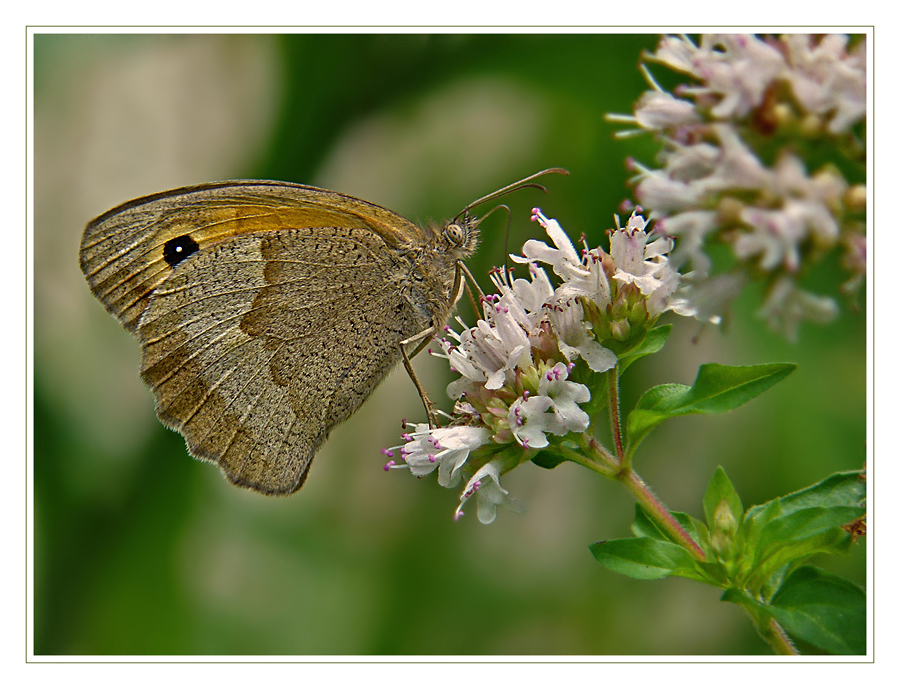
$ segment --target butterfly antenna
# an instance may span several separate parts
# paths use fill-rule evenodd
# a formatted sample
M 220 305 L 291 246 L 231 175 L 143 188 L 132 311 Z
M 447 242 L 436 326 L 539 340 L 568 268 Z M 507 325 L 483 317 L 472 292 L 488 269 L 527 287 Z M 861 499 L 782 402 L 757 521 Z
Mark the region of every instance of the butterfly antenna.
M 466 214 L 473 208 L 484 203 L 516 191 L 527 188 L 536 188 L 546 192 L 546 188 L 542 185 L 532 181 L 547 174 L 558 174 L 569 175 L 568 171 L 562 168 L 548 168 L 520 180 L 487 195 L 469 204 L 456 215 L 452 222 L 456 222 L 460 217 Z

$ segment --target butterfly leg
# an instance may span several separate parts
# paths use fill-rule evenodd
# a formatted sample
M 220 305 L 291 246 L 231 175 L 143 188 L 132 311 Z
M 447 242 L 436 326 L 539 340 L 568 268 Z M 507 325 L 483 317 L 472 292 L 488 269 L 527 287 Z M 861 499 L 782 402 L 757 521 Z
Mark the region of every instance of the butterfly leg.
M 434 406 L 419 380 L 411 363 L 411 358 L 417 354 L 427 345 L 428 339 L 436 334 L 441 325 L 434 325 L 419 333 L 400 342 L 400 348 L 404 366 L 410 378 L 414 384 L 424 405 L 430 428 L 439 428 Z M 451 303 L 454 308 L 466 290 L 471 296 L 472 292 L 465 278 L 467 276 L 478 292 L 480 299 L 484 296 L 480 288 L 471 273 L 461 261 L 456 264 L 454 283 L 451 293 L 454 295 Z M 409 345 L 415 345 L 411 355 L 408 350 Z
M 461 262 L 457 264 L 457 292 L 453 304 L 456 305 L 464 292 L 468 293 L 474 312 L 476 315 L 482 312 L 482 307 L 484 294 L 474 277 L 466 266 Z M 473 292 L 472 285 L 479 295 L 477 301 Z
M 430 428 L 439 428 L 434 406 L 419 380 L 411 363 L 411 358 L 420 352 L 427 344 L 429 338 L 435 335 L 442 324 L 434 324 L 427 329 L 400 342 L 400 348 L 404 366 L 410 378 L 414 384 L 424 405 Z M 463 270 L 471 279 L 471 274 L 462 262 L 457 262 L 456 267 L 453 287 L 451 291 L 453 295 L 451 306 L 455 307 L 467 287 L 464 277 Z M 415 345 L 411 355 L 408 350 L 409 345 Z
M 410 378 L 414 384 L 424 405 L 428 421 L 430 428 L 439 428 L 434 406 L 418 378 L 412 365 L 411 358 L 407 348 L 413 344 L 417 344 L 411 356 L 415 356 L 427 343 L 427 339 L 434 335 L 437 327 L 434 326 L 400 342 L 400 349 L 404 366 Z

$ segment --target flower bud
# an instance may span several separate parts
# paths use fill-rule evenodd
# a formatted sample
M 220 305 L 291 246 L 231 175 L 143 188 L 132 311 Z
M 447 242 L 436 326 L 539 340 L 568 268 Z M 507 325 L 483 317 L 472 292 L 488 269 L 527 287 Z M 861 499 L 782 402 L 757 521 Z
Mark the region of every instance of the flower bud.
M 738 224 L 741 220 L 741 215 L 746 205 L 737 198 L 730 196 L 726 196 L 721 199 L 716 209 L 717 213 L 717 219 L 722 226 L 729 226 Z
M 820 116 L 810 113 L 803 117 L 800 122 L 800 131 L 803 136 L 812 137 L 820 135 L 823 130 L 824 124 Z
M 628 320 L 623 318 L 609 323 L 609 326 L 612 337 L 617 340 L 623 342 L 629 339 L 631 332 L 631 327 Z
M 723 498 L 717 507 L 714 513 L 714 519 L 713 530 L 724 534 L 730 538 L 734 536 L 737 530 L 737 521 L 731 510 L 730 506 L 727 501 Z
M 725 534 L 719 531 L 713 533 L 710 539 L 711 547 L 720 560 L 727 561 L 731 557 L 733 550 L 733 544 L 731 539 Z

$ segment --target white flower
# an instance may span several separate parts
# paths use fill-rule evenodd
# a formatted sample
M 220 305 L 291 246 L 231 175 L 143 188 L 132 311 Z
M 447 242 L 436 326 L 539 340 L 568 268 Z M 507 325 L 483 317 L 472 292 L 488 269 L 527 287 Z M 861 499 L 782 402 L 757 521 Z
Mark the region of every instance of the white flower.
M 749 234 L 743 234 L 734 241 L 733 249 L 736 256 L 742 260 L 759 254 L 759 266 L 764 270 L 770 271 L 781 265 L 792 273 L 799 269 L 801 260 L 800 247 L 812 234 L 820 247 L 836 244 L 840 231 L 828 205 L 839 198 L 846 188 L 846 183 L 835 175 L 824 173 L 811 179 L 806 176 L 802 161 L 794 155 L 786 154 L 780 158 L 772 175 L 772 192 L 785 195 L 780 208 L 766 209 L 747 207 L 742 212 L 741 219 L 750 229 Z
M 426 424 L 416 424 L 413 433 L 404 433 L 405 444 L 382 451 L 389 457 L 394 457 L 394 450 L 399 450 L 404 464 L 397 463 L 392 459 L 384 466 L 385 470 L 396 468 L 408 468 L 413 475 L 422 477 L 438 469 L 438 481 L 441 486 L 451 487 L 459 481 L 461 470 L 468 458 L 469 454 L 488 442 L 490 438 L 490 431 L 484 427 L 464 426 L 450 426 L 432 429 Z
M 640 175 L 640 180 L 636 187 L 636 195 L 643 205 L 663 214 L 669 214 L 696 207 L 701 204 L 705 190 L 699 186 L 671 176 L 665 168 L 661 170 L 648 170 Z
M 699 78 L 700 74 L 696 72 L 695 57 L 698 48 L 686 37 L 664 36 L 660 40 L 656 52 L 646 55 L 647 59 L 658 61 L 677 71 L 690 74 Z
M 477 496 L 477 517 L 482 524 L 491 524 L 496 517 L 497 506 L 501 505 L 520 513 L 524 510 L 518 500 L 509 497 L 508 492 L 500 486 L 499 477 L 501 466 L 497 459 L 486 464 L 477 471 L 468 482 L 463 492 L 455 514 L 455 519 L 459 519 L 464 514 L 462 509 L 465 504 L 473 495 Z
M 624 138 L 637 135 L 645 132 L 676 128 L 696 124 L 701 121 L 693 102 L 676 98 L 660 88 L 644 65 L 639 66 L 653 89 L 644 93 L 635 105 L 634 115 L 606 114 L 607 121 L 634 124 L 638 125 L 638 129 L 620 131 L 615 134 L 616 138 Z
M 786 76 L 794 95 L 807 111 L 822 116 L 832 115 L 828 125 L 829 132 L 841 133 L 866 116 L 866 42 L 864 38 L 849 54 L 846 49 L 848 40 L 846 36 L 826 35 L 816 45 L 811 36 L 804 34 L 788 34 L 781 39 L 787 50 L 787 58 L 793 68 L 788 70 Z
M 444 338 L 440 345 L 452 368 L 463 376 L 448 386 L 448 395 L 455 399 L 475 385 L 482 385 L 489 390 L 498 390 L 510 381 L 515 369 L 532 365 L 531 347 L 537 343 L 541 323 L 547 319 L 545 306 L 553 295 L 553 288 L 545 272 L 533 264 L 529 264 L 530 280 L 520 278 L 512 280 L 509 274 L 498 270 L 492 272 L 491 278 L 501 294 L 485 297 L 484 304 L 485 317 L 479 320 L 474 328 L 469 328 L 457 317 L 457 321 L 463 328 L 461 334 L 446 328 L 447 335 L 457 341 L 456 345 Z
M 611 304 L 612 292 L 603 263 L 602 249 L 584 250 L 577 262 L 574 247 L 557 221 L 547 217 L 535 207 L 532 219 L 540 223 L 547 231 L 557 248 L 552 248 L 536 240 L 528 240 L 524 257 L 510 255 L 518 263 L 537 261 L 547 262 L 564 281 L 554 292 L 548 303 L 549 319 L 559 338 L 560 349 L 570 362 L 582 357 L 593 371 L 603 372 L 615 365 L 616 358 L 613 352 L 596 342 L 588 323 L 584 322 L 581 299 L 586 298 L 602 309 Z M 616 268 L 612 278 L 622 284 L 634 283 L 648 299 L 648 312 L 655 317 L 669 308 L 668 299 L 678 287 L 679 275 L 668 263 L 667 253 L 674 247 L 671 238 L 661 237 L 648 244 L 647 221 L 636 210 L 629 218 L 624 229 L 620 228 L 611 234 L 609 257 Z
M 799 265 L 799 249 L 797 244 L 803 235 L 803 224 L 797 216 L 784 213 L 782 210 L 772 211 L 756 208 L 746 208 L 740 218 L 752 228 L 749 234 L 743 234 L 734 242 L 734 254 L 742 260 L 760 254 L 759 267 L 769 272 L 782 263 L 787 270 L 796 271 Z
M 544 372 L 541 376 L 537 395 L 530 395 L 526 392 L 510 406 L 507 420 L 514 437 L 523 448 L 536 449 L 546 447 L 549 443 L 547 435 L 565 435 L 570 432 L 582 432 L 586 430 L 590 422 L 588 415 L 578 405 L 590 401 L 590 392 L 586 386 L 567 380 L 573 364 L 566 365 L 559 363 Z
M 653 130 L 678 127 L 697 123 L 701 120 L 692 102 L 676 98 L 669 93 L 659 90 L 651 90 L 644 93 L 638 101 L 635 107 L 635 122 L 644 129 Z
M 671 260 L 673 267 L 678 268 L 690 261 L 695 272 L 706 273 L 710 270 L 710 260 L 702 250 L 706 237 L 717 230 L 721 224 L 717 212 L 710 210 L 691 210 L 660 219 L 657 223 L 657 230 L 678 238 Z
M 698 271 L 693 271 L 682 276 L 682 280 L 678 291 L 670 301 L 670 307 L 674 312 L 687 317 L 693 317 L 702 322 L 719 324 L 728 306 L 740 293 L 748 280 L 744 273 L 724 273 L 710 278 Z
M 712 173 L 700 182 L 701 188 L 708 194 L 737 189 L 741 190 L 762 188 L 771 183 L 772 174 L 761 162 L 753 150 L 743 141 L 738 132 L 731 124 L 717 123 L 712 128 L 719 143 L 719 151 L 716 167 Z
M 455 347 L 448 339 L 442 340 L 440 344 L 453 369 L 461 374 L 462 378 L 449 385 L 447 394 L 456 399 L 472 383 L 484 385 L 487 389 L 494 390 L 501 388 L 507 381 L 508 374 L 519 366 L 528 366 L 531 362 L 530 341 L 528 335 L 507 308 L 486 304 L 487 309 L 491 311 L 490 322 L 480 318 L 475 328 L 468 328 L 458 319 L 464 330 L 459 334 L 448 328 L 447 333 L 459 342 Z
M 581 358 L 593 372 L 604 372 L 616 366 L 617 354 L 599 343 L 594 328 L 604 336 L 637 345 L 658 314 L 669 308 L 680 277 L 670 266 L 667 255 L 674 245 L 670 238 L 648 239 L 645 219 L 635 210 L 624 227 L 612 233 L 610 253 L 585 246 L 580 256 L 559 223 L 534 208 L 534 217 L 546 230 L 554 246 L 533 239 L 524 245 L 523 256 L 512 258 L 529 266 L 529 278 L 513 278 L 510 271 L 495 270 L 490 277 L 499 293 L 483 297 L 483 316 L 472 329 L 457 319 L 463 330 L 458 333 L 447 327 L 447 337 L 441 341 L 441 354 L 461 377 L 447 388 L 451 397 L 458 399 L 449 427 L 432 429 L 423 424 L 403 436 L 405 444 L 383 451 L 390 456 L 400 451 L 400 463 L 390 460 L 384 469 L 405 468 L 418 477 L 437 471 L 441 486 L 452 486 L 470 476 L 456 515 L 471 496 L 478 494 L 478 519 L 487 524 L 495 519 L 497 505 L 518 506 L 499 484 L 499 474 L 533 458 L 538 451 L 551 445 L 551 437 L 586 432 L 592 420 L 582 406 L 592 400 L 589 388 L 569 378 Z M 538 261 L 549 265 L 562 282 L 555 288 Z M 471 453 L 485 446 L 473 464 Z M 471 468 L 491 457 L 495 458 L 476 470 Z M 561 353 L 569 362 L 559 362 Z
M 616 230 L 610 238 L 610 254 L 615 262 L 616 268 L 613 278 L 624 284 L 631 283 L 637 285 L 643 295 L 650 295 L 662 285 L 662 280 L 657 276 L 662 274 L 667 267 L 664 255 L 672 248 L 672 239 L 664 238 L 647 245 L 647 235 L 644 231 L 645 224 L 642 217 L 633 215 L 625 229 Z
M 532 221 L 538 222 L 544 229 L 556 247 L 555 249 L 538 240 L 528 240 L 523 247 L 523 256 L 510 254 L 510 258 L 517 263 L 529 263 L 540 262 L 550 265 L 555 273 L 566 282 L 574 282 L 590 279 L 590 269 L 584 265 L 569 237 L 555 219 L 548 218 L 537 208 L 533 208 Z
M 583 307 L 575 296 L 566 296 L 566 290 L 560 287 L 548 310 L 549 320 L 557 337 L 559 349 L 570 363 L 582 357 L 592 371 L 600 372 L 607 371 L 615 366 L 617 359 L 615 353 L 599 344 L 594 338 L 589 325 L 583 320 L 584 314 Z
M 572 382 L 567 379 L 573 365 L 566 366 L 559 363 L 542 375 L 540 380 L 538 392 L 540 396 L 548 397 L 551 401 L 550 407 L 564 428 L 566 432 L 583 432 L 588 428 L 590 421 L 588 414 L 581 409 L 578 405 L 589 401 L 591 396 L 588 388 L 581 384 Z
M 718 102 L 711 111 L 716 118 L 742 117 L 761 102 L 770 82 L 785 71 L 786 64 L 780 52 L 759 39 L 749 35 L 702 35 L 700 46 L 696 46 L 685 36 L 663 38 L 655 54 L 646 55 L 648 59 L 662 63 L 678 71 L 690 74 L 701 81 L 702 85 L 684 88 L 683 92 L 698 96 L 712 95 L 718 97 Z
M 784 333 L 789 340 L 795 340 L 798 325 L 802 320 L 824 323 L 834 319 L 838 313 L 837 304 L 829 297 L 817 296 L 798 288 L 790 277 L 784 276 L 771 288 L 763 305 L 759 312 L 760 317 L 764 318 L 772 329 Z
M 680 315 L 687 315 L 680 302 L 675 300 L 674 296 L 681 286 L 682 276 L 671 267 L 667 265 L 659 269 L 659 283 L 647 298 L 647 308 L 648 314 L 652 319 L 667 310 L 671 310 Z
M 753 271 L 775 274 L 803 272 L 804 263 L 819 261 L 831 247 L 843 246 L 846 254 L 853 250 L 844 235 L 861 233 L 858 214 L 847 197 L 848 184 L 834 166 L 828 164 L 809 175 L 803 156 L 814 149 L 817 162 L 830 157 L 846 162 L 840 169 L 849 175 L 862 169 L 866 145 L 851 128 L 866 117 L 866 41 L 858 41 L 851 47 L 847 36 L 791 34 L 778 38 L 743 35 L 703 35 L 698 46 L 685 36 L 661 38 L 656 51 L 643 57 L 693 77 L 697 83 L 678 87 L 672 95 L 661 88 L 644 64 L 640 67 L 650 87 L 635 105 L 633 117 L 613 115 L 607 119 L 632 123 L 662 140 L 661 169 L 652 169 L 630 160 L 627 165 L 636 171 L 636 199 L 657 216 L 657 229 L 677 239 L 670 267 L 679 268 L 690 262 L 695 278 L 691 292 L 702 297 L 698 275 L 709 275 L 712 265 L 703 248 L 713 238 L 730 246 L 736 265 L 731 269 L 748 277 Z M 714 299 L 704 298 L 705 306 L 691 307 L 683 291 L 659 275 L 650 275 L 667 284 L 672 309 L 707 316 Z M 791 313 L 822 319 L 834 302 L 824 299 L 811 303 L 811 294 L 792 301 Z M 654 281 L 630 270 L 635 284 L 653 287 Z M 782 145 L 779 141 L 798 141 L 797 129 L 803 132 L 804 145 Z M 759 156 L 762 140 L 768 148 L 783 147 Z M 793 319 L 769 318 L 787 324 Z
M 685 144 L 673 140 L 671 151 L 666 151 L 663 155 L 667 176 L 673 179 L 688 182 L 706 177 L 713 174 L 720 165 L 722 154 L 720 147 L 706 142 L 702 142 L 691 144 Z
M 699 103 L 712 102 L 711 113 L 715 119 L 743 118 L 752 110 L 761 106 L 767 93 L 776 81 L 788 84 L 793 96 L 806 112 L 828 118 L 828 131 L 835 133 L 844 132 L 866 116 L 866 38 L 847 51 L 848 37 L 840 35 L 826 35 L 817 39 L 807 34 L 787 34 L 778 39 L 765 40 L 749 35 L 703 35 L 698 48 L 686 36 L 662 38 L 655 53 L 646 54 L 645 58 L 691 76 L 702 83 L 681 88 L 678 95 L 690 95 Z M 637 101 L 634 117 L 614 116 L 607 118 L 614 121 L 633 121 L 645 130 L 675 129 L 700 120 L 692 103 L 670 95 L 661 89 L 645 67 L 640 66 L 651 88 Z
M 648 244 L 648 236 L 645 230 L 647 221 L 635 211 L 628 220 L 625 228 L 616 230 L 610 237 L 610 253 L 617 269 L 612 278 L 623 284 L 635 284 L 646 297 L 649 316 L 654 317 L 671 308 L 669 298 L 679 288 L 680 276 L 669 264 L 668 253 L 672 250 L 674 243 L 671 238 L 665 237 L 659 238 Z
M 511 275 L 503 271 L 496 270 L 491 272 L 491 279 L 499 291 L 501 304 L 508 309 L 515 319 L 529 332 L 540 323 L 543 308 L 553 294 L 553 288 L 544 270 L 539 268 L 533 263 L 529 263 L 530 280 L 520 278 L 514 279 L 510 282 Z
M 540 449 L 548 446 L 547 434 L 564 435 L 566 431 L 564 425 L 554 412 L 548 411 L 554 402 L 550 397 L 537 395 L 526 396 L 527 393 L 511 404 L 507 421 L 515 439 L 523 447 L 527 449 Z

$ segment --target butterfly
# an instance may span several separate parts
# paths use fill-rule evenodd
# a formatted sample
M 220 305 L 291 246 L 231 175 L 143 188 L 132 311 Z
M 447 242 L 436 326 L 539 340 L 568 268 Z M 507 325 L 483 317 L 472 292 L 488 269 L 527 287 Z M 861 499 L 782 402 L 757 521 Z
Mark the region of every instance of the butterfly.
M 478 199 L 445 224 L 420 226 L 381 206 L 333 191 L 288 182 L 241 180 L 209 183 L 167 191 L 129 201 L 93 219 L 85 229 L 80 248 L 80 265 L 93 294 L 138 340 L 142 349 L 140 376 L 154 394 L 158 419 L 184 436 L 191 456 L 216 463 L 231 483 L 270 495 L 288 495 L 302 487 L 316 452 L 336 425 L 350 417 L 401 359 L 433 414 L 409 361 L 445 323 L 462 292 L 464 261 L 477 249 L 480 220 L 468 212 L 477 205 L 524 187 L 540 187 L 533 179 L 563 169 L 550 168 Z

